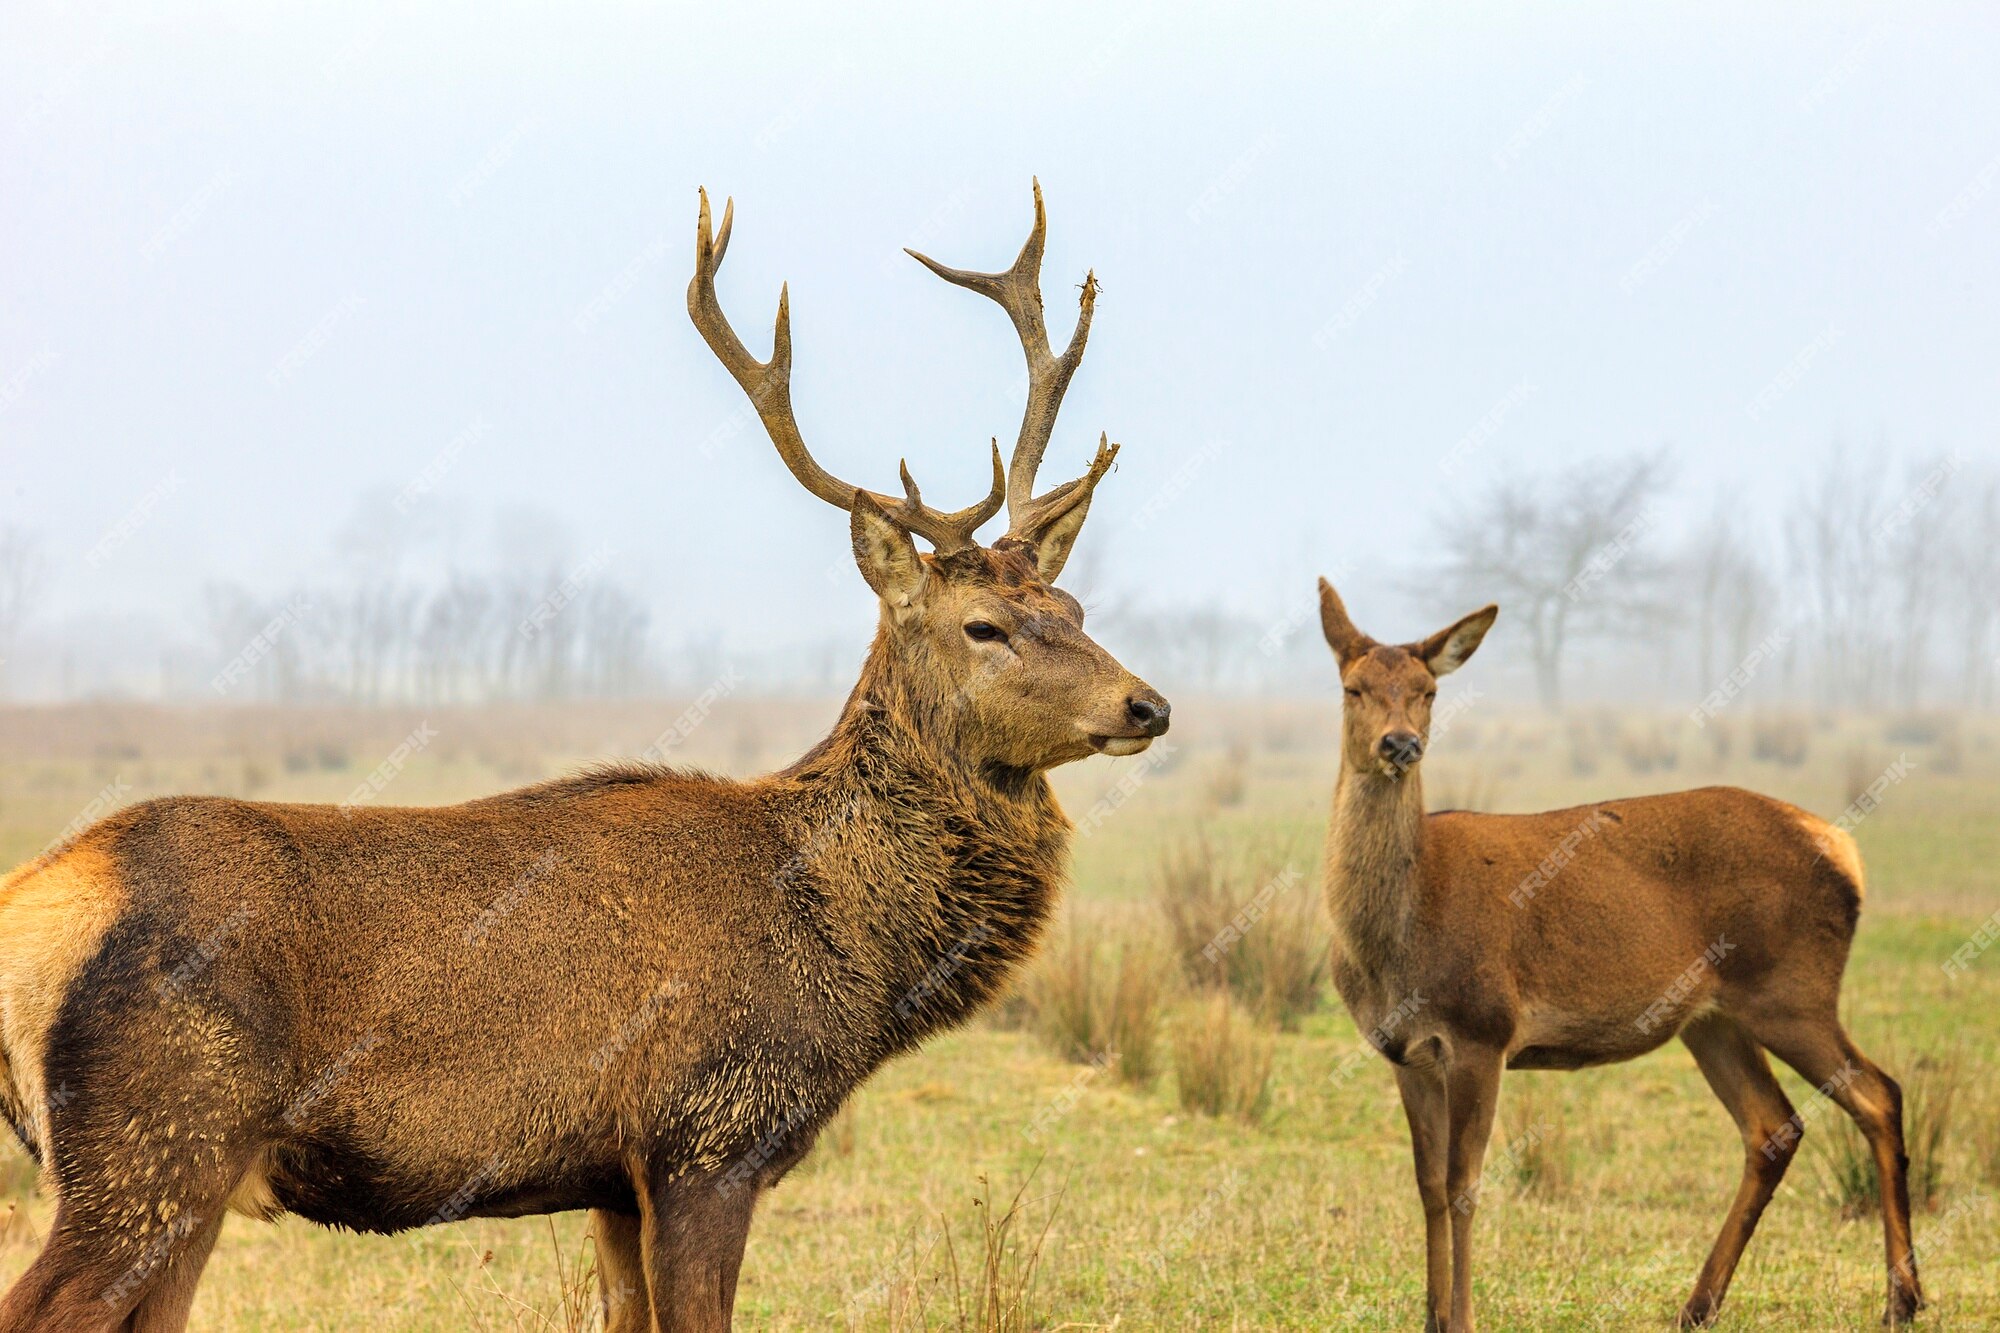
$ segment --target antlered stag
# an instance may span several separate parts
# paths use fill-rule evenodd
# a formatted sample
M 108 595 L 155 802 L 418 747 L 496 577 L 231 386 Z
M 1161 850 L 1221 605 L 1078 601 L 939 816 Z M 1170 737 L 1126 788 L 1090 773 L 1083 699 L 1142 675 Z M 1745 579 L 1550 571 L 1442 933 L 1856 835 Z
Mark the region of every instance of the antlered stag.
M 300 1216 L 381 1233 L 461 1218 L 591 1209 L 611 1330 L 726 1328 L 756 1199 L 798 1161 L 850 1091 L 886 1060 L 973 1013 L 1033 948 L 1065 876 L 1068 829 L 1044 771 L 1096 753 L 1134 754 L 1168 729 L 1169 705 L 1085 635 L 1078 602 L 1053 586 L 1116 448 L 1102 444 L 1084 476 L 1035 495 L 1035 475 L 1089 330 L 1095 284 L 1085 281 L 1076 331 L 1060 356 L 1050 351 L 1037 288 L 1045 225 L 1038 186 L 1033 231 L 1012 268 L 993 275 L 929 267 L 1005 307 L 1029 359 L 1028 403 L 1008 472 L 995 445 L 992 493 L 957 513 L 931 509 L 908 478 L 895 499 L 837 481 L 809 456 L 791 411 L 788 307 L 781 297 L 771 360 L 754 360 L 721 314 L 713 284 L 730 237 L 730 211 L 714 231 L 704 194 L 688 306 L 698 330 L 753 401 L 784 462 L 809 491 L 848 512 L 854 558 L 880 600 L 879 629 L 833 732 L 790 768 L 747 783 L 654 766 L 617 766 L 445 809 L 342 808 L 189 797 L 149 801 L 109 817 L 0 884 L 0 1071 L 7 1113 L 58 1203 L 45 1248 L 0 1305 L 0 1330 L 180 1329 L 226 1211 Z M 973 534 L 1005 501 L 1011 525 L 990 547 Z
M 1850 1041 L 1837 1016 L 1839 989 L 1864 890 L 1857 845 L 1844 830 L 1779 801 L 1736 788 L 1710 788 L 1526 815 L 1425 811 L 1419 773 L 1439 678 L 1466 662 L 1499 614 L 1492 605 L 1415 644 L 1385 646 L 1355 628 L 1334 588 L 1320 581 L 1321 619 L 1344 685 L 1341 761 L 1324 862 L 1337 988 L 1368 1040 L 1393 1063 L 1406 1112 L 1426 1225 L 1428 1329 L 1471 1333 L 1470 1237 L 1503 1069 L 1573 1069 L 1631 1059 L 1679 1035 L 1741 1132 L 1746 1158 L 1737 1195 L 1679 1319 L 1684 1327 L 1713 1321 L 1744 1247 L 1798 1147 L 1803 1122 L 1776 1081 L 1765 1052 L 1774 1053 L 1855 1119 L 1870 1144 L 1880 1178 L 1889 1279 L 1887 1322 L 1905 1321 L 1923 1304 L 1912 1252 L 1900 1088 Z

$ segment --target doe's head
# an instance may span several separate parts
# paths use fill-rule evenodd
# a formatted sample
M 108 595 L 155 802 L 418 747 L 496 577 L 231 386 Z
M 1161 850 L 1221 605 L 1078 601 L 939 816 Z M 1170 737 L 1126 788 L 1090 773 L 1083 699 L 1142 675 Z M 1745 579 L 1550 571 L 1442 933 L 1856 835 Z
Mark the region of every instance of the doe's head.
M 1497 605 L 1488 605 L 1421 641 L 1402 645 L 1382 645 L 1355 627 L 1334 587 L 1323 577 L 1319 582 L 1322 628 L 1338 662 L 1343 688 L 1342 765 L 1360 772 L 1377 771 L 1394 780 L 1415 769 L 1428 743 L 1438 679 L 1463 665 L 1478 647 L 1499 614 Z
M 781 292 L 770 360 L 753 358 L 722 313 L 713 282 L 731 237 L 733 202 L 714 229 L 705 192 L 701 199 L 696 270 L 688 290 L 689 313 L 708 345 L 746 392 L 787 467 L 810 492 L 849 513 L 853 556 L 881 603 L 881 628 L 909 693 L 948 725 L 953 742 L 975 763 L 1037 771 L 1095 753 L 1136 754 L 1169 729 L 1170 705 L 1084 633 L 1082 606 L 1055 584 L 1087 515 L 1094 488 L 1115 461 L 1119 447 L 1102 436 L 1086 473 L 1036 496 L 1033 485 L 1066 389 L 1083 355 L 1097 290 L 1093 274 L 1082 284 L 1078 324 L 1059 356 L 1049 343 L 1038 283 L 1047 222 L 1037 182 L 1034 227 L 1012 266 L 996 274 L 953 269 L 910 251 L 937 275 L 997 301 L 1011 318 L 1028 362 L 1027 405 L 1009 466 L 994 441 L 990 493 L 976 504 L 948 513 L 925 504 L 905 464 L 900 498 L 856 487 L 827 473 L 807 451 L 790 402 L 791 343 L 788 292 Z M 988 547 L 973 535 L 1006 504 L 1009 531 Z M 934 549 L 920 553 L 916 537 Z

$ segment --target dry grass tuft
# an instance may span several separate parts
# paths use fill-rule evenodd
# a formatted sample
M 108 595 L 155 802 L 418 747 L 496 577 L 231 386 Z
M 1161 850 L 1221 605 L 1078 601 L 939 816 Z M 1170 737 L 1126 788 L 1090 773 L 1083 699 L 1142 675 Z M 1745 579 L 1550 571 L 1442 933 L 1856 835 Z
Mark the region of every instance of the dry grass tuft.
M 1514 1187 L 1524 1196 L 1552 1201 L 1573 1195 L 1577 1179 L 1577 1152 L 1568 1128 L 1560 1092 L 1549 1079 L 1530 1076 L 1508 1079 L 1501 1120 L 1505 1143 L 1492 1145 L 1495 1150 L 1503 1150 Z
M 1181 1108 L 1212 1116 L 1230 1115 L 1255 1124 L 1268 1109 L 1274 1048 L 1273 1038 L 1248 1015 L 1240 1012 L 1226 991 L 1217 991 L 1181 1018 L 1174 1028 L 1174 1067 Z
M 1170 849 L 1161 861 L 1159 901 L 1166 920 L 1170 945 L 1188 982 L 1197 987 L 1226 989 L 1268 1021 L 1289 1029 L 1319 1004 L 1327 965 L 1327 950 L 1319 897 L 1302 871 L 1265 861 L 1251 874 L 1223 862 L 1210 838 L 1203 834 Z
M 1892 1076 L 1898 1078 L 1904 1093 L 1904 1133 L 1909 1162 L 1907 1173 L 1912 1211 L 1935 1211 L 1944 1195 L 1944 1162 L 1951 1142 L 1956 1106 L 1963 1079 L 1961 1059 L 1955 1050 L 1934 1048 L 1902 1061 L 1892 1061 Z M 1863 1137 L 1843 1112 L 1818 1117 L 1823 1131 L 1806 1139 L 1818 1145 L 1815 1158 L 1824 1193 L 1845 1219 L 1879 1214 L 1881 1207 L 1880 1183 L 1873 1155 Z
M 1170 992 L 1170 970 L 1151 936 L 1129 927 L 1114 946 L 1107 937 L 1112 933 L 1101 919 L 1073 914 L 1067 927 L 1023 978 L 1019 991 L 1028 1026 L 1065 1059 L 1087 1064 L 1111 1064 L 1120 1080 L 1141 1087 L 1150 1085 L 1158 1075 L 1159 1034 Z
M 1044 1202 L 1026 1198 L 1034 1177 L 1033 1170 L 1003 1211 L 996 1215 L 988 1176 L 979 1175 L 979 1193 L 973 1200 L 978 1248 L 961 1254 L 949 1216 L 941 1216 L 937 1242 L 923 1256 L 933 1267 L 941 1261 L 943 1273 L 920 1271 L 914 1263 L 897 1274 L 886 1293 L 886 1326 L 893 1333 L 928 1333 L 937 1327 L 961 1333 L 1028 1333 L 1048 1326 L 1041 1304 L 1038 1280 L 1043 1252 L 1062 1201 L 1061 1190 L 1053 1196 L 1038 1228 L 1030 1219 L 1026 1207 Z M 934 1317 L 931 1305 L 940 1289 L 948 1289 L 951 1306 Z

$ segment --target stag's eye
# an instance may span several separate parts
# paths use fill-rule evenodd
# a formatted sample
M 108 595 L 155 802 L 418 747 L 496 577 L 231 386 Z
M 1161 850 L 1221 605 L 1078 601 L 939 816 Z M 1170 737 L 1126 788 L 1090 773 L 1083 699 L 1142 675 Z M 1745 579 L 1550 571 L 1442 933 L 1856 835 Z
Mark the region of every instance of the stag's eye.
M 1350 687 L 1345 688 L 1345 695 L 1349 698 L 1358 700 L 1361 696 L 1361 692 L 1358 688 Z
M 1425 693 L 1423 697 L 1427 701 L 1434 701 L 1437 696 L 1437 692 L 1434 688 Z
M 1004 642 L 1007 638 L 1005 631 L 986 621 L 972 621 L 964 625 L 964 632 L 971 639 L 977 642 Z

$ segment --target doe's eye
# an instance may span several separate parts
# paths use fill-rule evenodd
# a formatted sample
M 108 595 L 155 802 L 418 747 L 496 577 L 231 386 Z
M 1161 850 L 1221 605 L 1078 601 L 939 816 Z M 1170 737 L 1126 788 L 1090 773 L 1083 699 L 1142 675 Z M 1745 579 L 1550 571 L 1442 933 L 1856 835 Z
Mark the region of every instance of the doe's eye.
M 1007 637 L 1005 631 L 986 621 L 972 621 L 964 625 L 964 632 L 969 638 L 978 642 L 1004 641 Z
M 1361 695 L 1361 690 L 1348 686 L 1345 690 L 1345 694 L 1348 698 L 1359 699 Z

